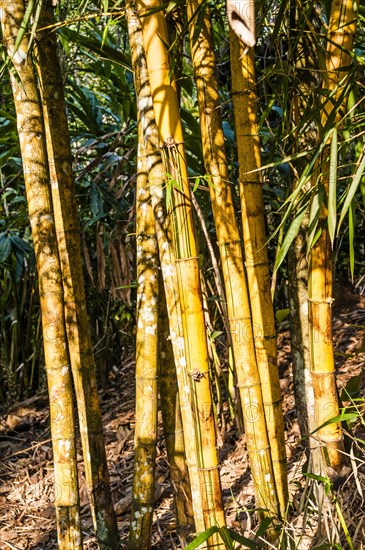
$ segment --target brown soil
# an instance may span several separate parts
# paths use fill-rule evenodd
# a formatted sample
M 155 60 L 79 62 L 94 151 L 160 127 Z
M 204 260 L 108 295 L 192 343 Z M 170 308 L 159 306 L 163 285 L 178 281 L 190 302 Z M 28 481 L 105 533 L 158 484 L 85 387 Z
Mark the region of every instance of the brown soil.
M 47 394 L 42 394 L 17 405 L 0 416 L 0 548 L 26 550 L 57 549 L 53 500 L 53 472 Z M 108 389 L 101 396 L 107 451 L 113 496 L 117 513 L 121 539 L 124 543 L 128 536 L 133 468 L 134 392 L 134 361 L 131 351 L 123 358 L 122 366 L 113 368 Z M 244 435 L 240 435 L 234 423 L 225 421 L 222 435 L 221 458 L 221 475 L 228 525 L 251 538 L 256 525 L 255 515 L 251 512 L 253 505 L 253 488 L 249 470 Z M 279 365 L 284 402 L 290 487 L 294 511 L 288 531 L 300 532 L 302 523 L 306 525 L 306 534 L 294 547 L 300 549 L 311 548 L 311 535 L 308 520 L 303 517 L 303 498 L 310 502 L 309 493 L 303 493 L 305 485 L 302 469 L 305 459 L 298 429 L 293 392 L 289 330 L 284 330 L 278 335 Z M 352 294 L 347 297 L 341 292 L 334 309 L 334 329 L 339 393 L 349 381 L 361 373 L 365 358 L 365 298 Z M 180 549 L 175 531 L 174 515 L 167 463 L 160 420 L 160 430 L 157 459 L 157 476 L 153 533 L 153 549 Z M 358 446 L 353 439 L 348 450 L 360 459 L 352 458 L 353 473 L 343 486 L 337 497 L 352 533 L 356 548 L 360 549 L 365 536 L 365 511 L 360 492 L 365 490 L 365 471 Z M 82 514 L 85 549 L 96 549 L 83 474 L 81 451 L 79 449 L 79 467 Z M 325 519 L 323 525 L 323 540 L 337 533 L 329 535 Z M 364 439 L 361 423 L 357 422 L 357 437 Z M 334 523 L 339 526 L 338 517 Z

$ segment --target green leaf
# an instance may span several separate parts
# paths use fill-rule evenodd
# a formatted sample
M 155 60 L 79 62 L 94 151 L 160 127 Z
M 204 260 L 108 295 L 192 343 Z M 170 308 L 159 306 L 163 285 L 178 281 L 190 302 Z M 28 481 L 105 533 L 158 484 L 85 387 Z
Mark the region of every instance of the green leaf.
M 106 59 L 131 71 L 131 66 L 130 57 L 113 47 L 102 43 L 102 38 L 100 39 L 94 36 L 86 36 L 70 29 L 70 28 L 63 27 L 60 32 L 68 42 L 72 42 L 79 46 L 84 47 L 98 54 L 101 58 Z
M 12 247 L 11 244 L 11 240 L 12 239 L 7 236 L 6 236 L 0 240 L 0 263 L 4 263 L 10 255 Z
M 349 420 L 353 420 L 359 416 L 357 412 L 346 413 L 344 412 L 332 418 L 322 424 L 310 433 L 313 434 L 320 430 L 326 426 L 335 423 L 344 422 Z
M 344 205 L 343 205 L 338 226 L 337 235 L 343 220 L 348 210 L 360 183 L 365 169 L 365 154 L 364 149 L 359 158 L 358 165 L 357 169 L 353 177 L 353 180 L 348 191 Z
M 355 228 L 355 206 L 353 202 L 352 202 L 349 209 L 349 254 L 350 270 L 352 281 L 354 280 L 355 258 L 354 242 Z
M 350 399 L 353 400 L 353 399 L 359 397 L 360 385 L 362 378 L 362 373 L 360 374 L 349 379 L 347 383 L 341 394 L 341 399 L 342 401 L 346 401 Z
M 256 533 L 256 538 L 261 537 L 265 534 L 267 530 L 272 523 L 272 519 L 268 517 L 265 517 L 261 522 L 259 527 Z
M 337 178 L 337 156 L 338 148 L 337 129 L 335 128 L 332 135 L 330 152 L 329 179 L 328 202 L 328 229 L 332 247 L 334 242 L 336 227 L 336 200 Z
M 14 55 L 18 49 L 24 37 L 25 33 L 27 30 L 28 26 L 33 10 L 35 2 L 35 0 L 29 0 L 25 11 L 24 16 L 19 29 L 14 47 L 13 55 L 14 57 Z
M 210 339 L 213 341 L 218 337 L 223 334 L 223 331 L 213 331 L 210 336 Z
M 288 316 L 290 314 L 290 310 L 288 307 L 287 309 L 283 309 L 279 310 L 276 311 L 275 316 L 278 322 L 280 323 L 284 321 Z
M 318 189 L 313 198 L 310 210 L 308 228 L 308 235 L 307 239 L 308 245 L 308 251 L 314 245 L 319 236 L 317 229 L 318 223 L 320 216 L 321 211 L 324 197 L 324 191 L 323 184 L 320 182 L 318 186 Z
M 329 479 L 325 477 L 319 475 L 306 472 L 303 475 L 308 478 L 313 479 L 319 482 L 323 483 L 327 485 L 331 483 Z
M 277 255 L 274 267 L 274 272 L 276 272 L 284 260 L 289 249 L 291 245 L 298 233 L 303 220 L 306 214 L 308 206 L 306 202 L 302 206 L 291 223 L 287 232 L 284 238 L 283 242 Z
M 193 193 L 195 193 L 195 192 L 198 188 L 200 184 L 200 177 L 196 177 L 195 180 L 194 186 L 193 189 Z
M 218 532 L 218 527 L 214 526 L 213 526 L 201 533 L 190 543 L 186 546 L 184 550 L 193 550 L 195 549 L 209 538 L 209 537 Z
M 233 530 L 232 529 L 228 529 L 230 535 L 233 540 L 243 545 L 244 545 L 245 548 L 249 548 L 251 550 L 256 550 L 259 548 L 256 542 L 253 541 L 237 533 Z
M 234 547 L 232 539 L 230 535 L 230 533 L 226 526 L 222 526 L 224 527 L 219 528 L 219 533 L 226 547 L 226 550 L 234 550 Z

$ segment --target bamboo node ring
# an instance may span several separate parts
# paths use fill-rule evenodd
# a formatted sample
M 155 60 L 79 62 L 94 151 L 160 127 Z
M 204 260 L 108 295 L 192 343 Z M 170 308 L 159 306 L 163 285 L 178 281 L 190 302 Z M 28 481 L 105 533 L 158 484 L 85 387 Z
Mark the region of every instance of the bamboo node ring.
M 211 471 L 218 470 L 220 467 L 220 465 L 215 465 L 217 466 L 205 467 L 197 467 L 197 470 L 200 471 Z
M 315 304 L 322 304 L 333 305 L 331 304 L 335 301 L 334 298 L 330 297 L 329 297 L 325 299 L 317 299 L 309 298 L 308 296 L 307 300 L 312 303 Z

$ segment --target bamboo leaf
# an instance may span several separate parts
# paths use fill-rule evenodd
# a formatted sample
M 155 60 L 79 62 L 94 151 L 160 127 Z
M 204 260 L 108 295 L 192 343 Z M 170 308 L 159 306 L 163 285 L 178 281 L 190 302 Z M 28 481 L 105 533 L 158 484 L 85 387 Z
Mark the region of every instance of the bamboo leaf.
M 323 203 L 324 193 L 323 185 L 320 183 L 318 187 L 318 191 L 313 197 L 310 211 L 308 229 L 308 239 L 307 243 L 308 251 L 312 247 L 318 238 L 317 228 L 322 206 Z
M 214 526 L 213 526 L 198 535 L 188 546 L 186 546 L 184 550 L 193 550 L 195 549 L 209 538 L 209 537 L 218 532 L 218 527 Z
M 19 47 L 22 41 L 28 26 L 33 10 L 35 2 L 35 0 L 30 0 L 27 5 L 24 15 L 24 17 L 19 29 L 14 47 L 13 55 L 15 54 Z
M 337 177 L 337 160 L 338 162 L 337 153 L 338 142 L 337 135 L 337 129 L 335 128 L 332 135 L 330 152 L 329 179 L 328 202 L 328 227 L 329 235 L 332 247 L 334 242 L 336 227 L 336 199 Z
M 286 234 L 283 242 L 279 252 L 277 255 L 274 267 L 274 272 L 276 272 L 282 263 L 285 258 L 288 251 L 293 241 L 297 235 L 299 231 L 300 227 L 305 216 L 307 211 L 307 203 L 305 203 L 300 209 L 295 217 L 292 222 Z
M 317 474 L 313 474 L 308 472 L 306 472 L 303 474 L 306 478 L 313 479 L 324 484 L 328 484 L 330 482 L 329 479 L 323 476 Z
M 346 199 L 342 208 L 342 209 L 338 226 L 337 235 L 339 232 L 340 227 L 353 199 L 359 185 L 361 181 L 365 168 L 365 152 L 364 149 L 359 159 L 358 166 L 347 194 Z
M 261 537 L 264 535 L 271 524 L 272 523 L 272 519 L 269 517 L 265 517 L 261 522 L 256 534 L 256 538 Z
M 322 424 L 310 433 L 313 434 L 330 424 L 341 422 L 345 422 L 349 420 L 353 420 L 359 417 L 359 412 L 355 412 L 347 413 L 344 412 L 332 418 Z
M 234 541 L 238 542 L 243 545 L 244 545 L 244 548 L 248 548 L 252 550 L 256 550 L 259 548 L 258 547 L 257 543 L 237 533 L 233 530 L 232 529 L 228 529 L 230 536 Z
M 352 202 L 349 209 L 349 251 L 350 269 L 351 277 L 353 282 L 354 277 L 355 261 L 354 240 L 355 228 L 355 207 L 353 202 Z
M 193 193 L 195 193 L 195 192 L 198 188 L 200 184 L 200 177 L 196 177 L 195 180 L 194 186 L 193 189 Z
M 11 250 L 11 239 L 5 236 L 5 238 L 1 239 L 0 242 L 0 263 L 4 263 L 6 261 L 10 254 Z
M 227 550 L 234 550 L 233 542 L 227 527 L 223 526 L 224 527 L 219 528 L 219 533 L 225 545 Z
M 320 145 L 315 152 L 309 163 L 305 167 L 295 189 L 291 194 L 285 201 L 281 208 L 283 208 L 287 205 L 286 209 L 281 222 L 270 237 L 271 240 L 279 231 L 281 227 L 286 221 L 290 215 L 297 204 L 298 198 L 304 186 L 310 179 L 313 175 L 313 169 L 321 155 L 324 148 L 326 144 L 329 140 L 333 133 L 334 129 L 330 129 L 325 135 Z M 270 167 L 272 165 L 266 165 L 262 168 Z M 277 163 L 273 163 L 273 167 L 277 165 Z
M 34 13 L 32 25 L 30 35 L 28 46 L 28 51 L 30 50 L 32 45 L 37 28 L 39 19 L 40 17 L 43 4 L 43 0 L 39 0 L 36 4 L 35 13 Z

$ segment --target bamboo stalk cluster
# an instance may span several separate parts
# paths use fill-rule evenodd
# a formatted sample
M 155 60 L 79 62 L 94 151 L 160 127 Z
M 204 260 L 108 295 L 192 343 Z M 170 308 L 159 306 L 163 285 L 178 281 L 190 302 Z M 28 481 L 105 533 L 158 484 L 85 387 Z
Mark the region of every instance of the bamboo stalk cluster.
M 208 343 L 192 197 L 176 83 L 170 66 L 168 29 L 160 0 L 127 0 L 126 12 L 138 111 L 138 168 L 136 192 L 137 294 L 135 459 L 129 548 L 144 550 L 150 547 L 153 516 L 158 404 L 160 400 L 180 541 L 184 546 L 192 533 L 218 527 L 207 539 L 207 548 L 226 548 L 222 529 L 226 526 L 221 486 L 210 351 Z M 10 74 L 15 104 L 30 220 L 37 264 L 46 366 L 51 412 L 51 428 L 54 453 L 58 542 L 60 549 L 82 549 L 73 396 L 75 392 L 86 478 L 100 550 L 117 550 L 120 545 L 110 488 L 83 282 L 78 219 L 65 102 L 55 34 L 43 29 L 36 36 L 33 65 L 29 58 L 27 34 L 17 40 L 25 13 L 22 0 L 10 4 L 0 0 L 2 31 L 11 66 Z M 203 155 L 220 257 L 227 328 L 254 486 L 256 507 L 261 515 L 274 519 L 271 537 L 275 540 L 275 525 L 287 518 L 289 498 L 283 412 L 277 361 L 276 332 L 265 226 L 259 133 L 258 128 L 252 3 L 235 3 L 249 8 L 249 20 L 230 13 L 230 39 L 232 92 L 239 170 L 238 178 L 242 231 L 237 221 L 225 147 L 210 14 L 202 0 L 186 0 L 192 61 L 198 101 Z M 340 422 L 321 425 L 339 413 L 334 372 L 334 356 L 332 340 L 332 266 L 331 235 L 326 223 L 326 208 L 321 209 L 321 232 L 310 252 L 308 301 L 311 368 L 314 395 L 317 407 L 315 421 L 326 464 L 338 472 L 346 462 Z M 334 0 L 329 23 L 324 88 L 330 93 L 323 105 L 321 125 L 325 136 L 327 124 L 342 97 L 356 26 L 354 2 Z M 323 147 L 320 185 L 325 195 L 329 193 L 329 147 Z M 44 29 L 54 24 L 52 9 L 43 6 L 38 25 Z

